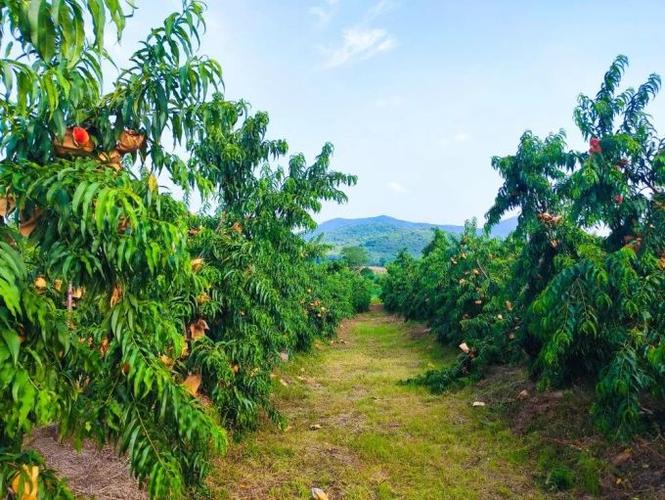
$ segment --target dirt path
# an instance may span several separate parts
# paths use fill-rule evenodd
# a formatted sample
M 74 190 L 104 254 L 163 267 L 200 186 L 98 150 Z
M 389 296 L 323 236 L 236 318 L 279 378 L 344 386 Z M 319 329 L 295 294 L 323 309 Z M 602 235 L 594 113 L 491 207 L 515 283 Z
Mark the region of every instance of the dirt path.
M 283 432 L 269 425 L 232 446 L 228 455 L 220 462 L 210 481 L 215 496 L 222 498 L 311 498 L 311 487 L 322 488 L 332 498 L 411 498 L 415 499 L 458 498 L 533 498 L 542 496 L 535 487 L 531 475 L 533 464 L 527 463 L 526 445 L 496 420 L 488 417 L 487 408 L 474 408 L 471 389 L 441 396 L 431 395 L 424 389 L 396 384 L 401 380 L 451 359 L 451 353 L 446 353 L 418 328 L 377 310 L 343 324 L 337 341 L 329 345 L 320 344 L 314 352 L 296 357 L 278 373 L 275 404 L 288 419 L 289 427 Z

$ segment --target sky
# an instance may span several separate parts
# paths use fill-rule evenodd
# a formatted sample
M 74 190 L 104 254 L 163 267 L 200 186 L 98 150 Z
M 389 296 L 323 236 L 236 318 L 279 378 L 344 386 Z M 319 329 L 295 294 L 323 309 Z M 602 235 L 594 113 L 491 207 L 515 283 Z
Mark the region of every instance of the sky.
M 345 205 L 326 204 L 316 218 L 319 222 L 335 217 L 366 217 L 384 214 L 411 221 L 458 224 L 471 217 L 481 218 L 491 205 L 501 180 L 491 167 L 491 156 L 513 154 L 525 129 L 541 135 L 566 129 L 571 147 L 586 148 L 571 118 L 578 94 L 596 94 L 604 73 L 617 54 L 627 55 L 631 63 L 624 80 L 627 86 L 637 86 L 652 72 L 665 76 L 665 2 L 661 0 L 627 2 L 580 0 L 539 1 L 357 0 L 209 0 L 201 52 L 221 62 L 227 99 L 245 99 L 256 109 L 270 114 L 269 137 L 287 139 L 291 153 L 303 152 L 311 161 L 326 141 L 334 143 L 333 169 L 358 175 L 358 185 L 348 190 L 349 200 Z M 111 47 L 111 53 L 120 58 L 134 50 L 136 42 L 180 3 L 176 1 L 137 0 L 138 9 L 128 24 L 121 46 Z M 665 126 L 665 92 L 648 107 L 661 134 Z

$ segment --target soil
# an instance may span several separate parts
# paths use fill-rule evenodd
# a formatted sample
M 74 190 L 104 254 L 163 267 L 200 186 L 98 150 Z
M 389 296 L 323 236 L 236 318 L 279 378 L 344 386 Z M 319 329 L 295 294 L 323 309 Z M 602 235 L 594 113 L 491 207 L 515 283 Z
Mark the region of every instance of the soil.
M 85 443 L 79 452 L 70 443 L 58 441 L 56 429 L 52 426 L 36 430 L 26 444 L 40 452 L 43 456 L 47 466 L 54 470 L 58 475 L 66 480 L 71 490 L 78 498 L 102 500 L 142 500 L 147 498 L 146 493 L 140 489 L 136 480 L 131 476 L 127 459 L 119 456 L 112 447 L 106 446 L 100 449 L 90 442 Z

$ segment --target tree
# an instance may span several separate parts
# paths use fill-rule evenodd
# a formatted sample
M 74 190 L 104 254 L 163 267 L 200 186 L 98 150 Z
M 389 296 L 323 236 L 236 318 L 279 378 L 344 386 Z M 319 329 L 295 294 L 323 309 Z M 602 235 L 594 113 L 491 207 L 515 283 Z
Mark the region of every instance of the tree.
M 369 261 L 369 254 L 366 249 L 360 246 L 349 246 L 341 249 L 340 254 L 341 258 L 350 266 L 356 268 L 366 265 Z
M 310 166 L 302 155 L 292 155 L 286 168 L 272 165 L 289 151 L 285 140 L 266 140 L 267 114 L 249 115 L 247 104 L 224 99 L 220 64 L 197 53 L 196 43 L 204 26 L 204 3 L 190 0 L 149 34 L 105 95 L 101 89 L 105 18 L 110 16 L 120 37 L 127 17 L 117 1 L 68 0 L 64 1 L 0 2 L 4 59 L 0 59 L 0 130 L 2 134 L 0 166 L 0 359 L 4 363 L 0 375 L 0 496 L 19 477 L 39 466 L 38 487 L 44 494 L 65 491 L 35 452 L 23 449 L 24 435 L 37 425 L 57 423 L 62 436 L 111 443 L 129 456 L 132 471 L 155 498 L 198 497 L 213 455 L 226 449 L 226 429 L 256 426 L 261 410 L 280 420 L 269 404 L 270 373 L 280 351 L 308 347 L 317 335 L 330 335 L 341 318 L 353 313 L 352 283 L 338 270 L 317 267 L 312 260 L 318 251 L 295 235 L 295 229 L 314 225 L 311 213 L 320 209 L 322 200 L 345 201 L 342 188 L 355 182 L 355 177 L 329 170 L 333 146 L 326 144 Z M 157 177 L 161 173 L 189 194 L 196 189 L 207 203 L 219 205 L 214 216 L 191 215 L 185 205 L 160 188 Z M 187 154 L 182 156 L 164 142 L 167 134 Z
M 620 55 L 611 65 L 595 97 L 580 96 L 574 116 L 581 133 L 590 142 L 588 151 L 568 150 L 563 131 L 541 140 L 529 131 L 521 136 L 516 154 L 492 158 L 492 165 L 504 179 L 491 209 L 487 212 L 487 231 L 509 210 L 520 210 L 519 223 L 514 235 L 500 243 L 478 237 L 470 226 L 460 240 L 436 236 L 417 262 L 401 256 L 389 266 L 382 293 L 387 307 L 408 317 L 426 319 L 442 341 L 460 346 L 462 352 L 454 366 L 415 379 L 440 391 L 483 374 L 488 364 L 511 362 L 524 358 L 541 389 L 585 381 L 595 383 L 597 396 L 592 410 L 600 427 L 613 438 L 625 438 L 642 429 L 656 409 L 646 408 L 665 401 L 665 317 L 663 305 L 665 294 L 665 177 L 664 172 L 665 140 L 659 138 L 645 107 L 660 89 L 660 77 L 652 75 L 636 89 L 619 89 L 628 60 Z M 588 230 L 598 224 L 610 230 L 607 236 L 596 236 Z

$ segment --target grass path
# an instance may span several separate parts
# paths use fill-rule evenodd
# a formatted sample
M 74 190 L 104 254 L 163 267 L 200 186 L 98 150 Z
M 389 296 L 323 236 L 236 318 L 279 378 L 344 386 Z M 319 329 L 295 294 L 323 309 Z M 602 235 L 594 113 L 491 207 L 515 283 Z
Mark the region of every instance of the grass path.
M 443 350 L 416 325 L 406 324 L 378 309 L 344 323 L 334 344 L 319 344 L 313 353 L 296 356 L 276 374 L 275 406 L 288 418 L 288 428 L 282 431 L 270 425 L 232 445 L 228 455 L 218 463 L 210 483 L 213 493 L 220 498 L 311 498 L 311 487 L 320 487 L 332 498 L 366 499 L 377 498 L 447 499 L 528 498 L 542 497 L 533 483 L 526 445 L 498 420 L 490 417 L 486 408 L 472 408 L 472 389 L 444 395 L 433 395 L 421 388 L 397 385 L 398 381 L 450 360 L 454 354 Z

